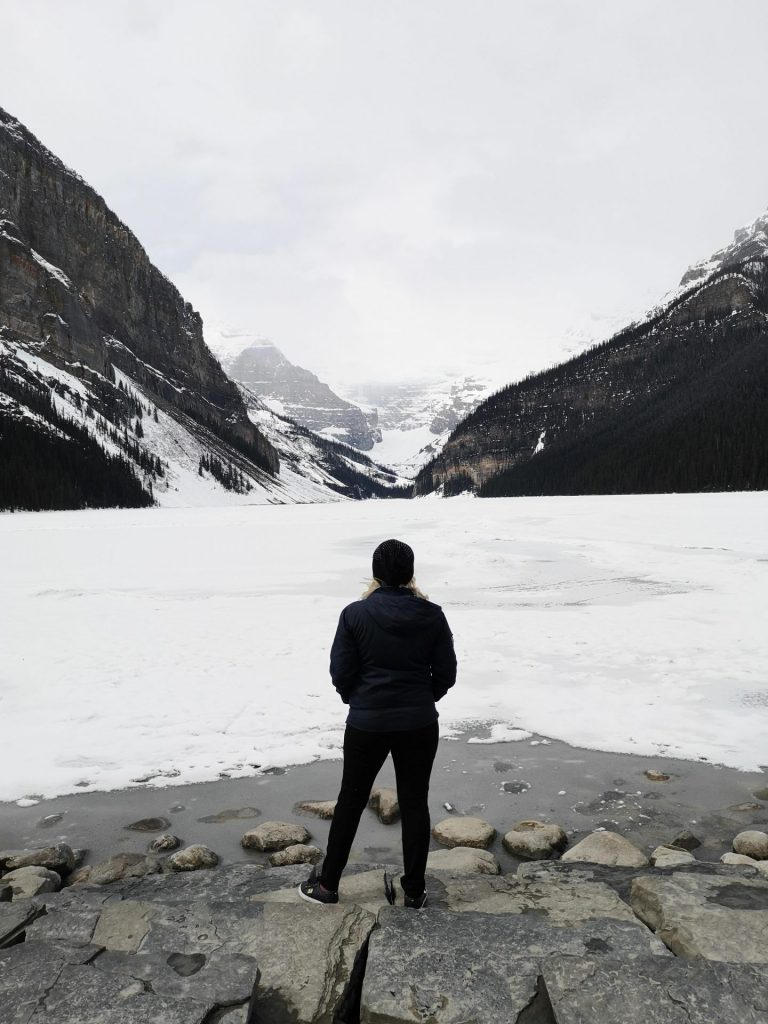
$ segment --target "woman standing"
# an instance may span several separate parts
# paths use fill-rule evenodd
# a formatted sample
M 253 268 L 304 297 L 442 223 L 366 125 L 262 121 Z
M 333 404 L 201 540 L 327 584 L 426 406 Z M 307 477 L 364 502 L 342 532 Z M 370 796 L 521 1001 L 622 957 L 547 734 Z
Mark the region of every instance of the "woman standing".
M 456 662 L 451 631 L 442 610 L 417 589 L 414 578 L 414 553 L 406 543 L 389 539 L 376 548 L 372 560 L 373 579 L 362 599 L 343 608 L 331 651 L 330 671 L 334 686 L 350 709 L 346 724 L 342 784 L 333 817 L 323 866 L 298 887 L 300 896 L 313 903 L 337 904 L 339 882 L 375 779 L 388 754 L 392 754 L 401 816 L 404 872 L 401 878 L 405 907 L 421 908 L 426 904 L 425 873 L 430 837 L 428 801 L 429 782 L 439 736 L 436 703 L 456 681 Z

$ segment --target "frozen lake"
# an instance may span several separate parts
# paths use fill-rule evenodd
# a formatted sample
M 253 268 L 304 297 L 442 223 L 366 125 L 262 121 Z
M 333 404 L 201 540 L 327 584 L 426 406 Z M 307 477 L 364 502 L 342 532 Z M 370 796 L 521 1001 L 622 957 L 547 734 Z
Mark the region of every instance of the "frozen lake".
M 328 680 L 328 651 L 341 607 L 358 596 L 369 576 L 371 552 L 379 541 L 394 535 L 415 548 L 418 583 L 444 609 L 455 635 L 460 681 L 439 706 L 443 732 L 473 722 L 477 738 L 525 743 L 527 730 L 594 749 L 700 759 L 754 771 L 768 762 L 768 534 L 768 493 L 739 494 L 440 500 L 0 515 L 0 723 L 0 801 L 123 787 L 137 780 L 163 785 L 249 775 L 261 768 L 338 757 L 346 711 Z

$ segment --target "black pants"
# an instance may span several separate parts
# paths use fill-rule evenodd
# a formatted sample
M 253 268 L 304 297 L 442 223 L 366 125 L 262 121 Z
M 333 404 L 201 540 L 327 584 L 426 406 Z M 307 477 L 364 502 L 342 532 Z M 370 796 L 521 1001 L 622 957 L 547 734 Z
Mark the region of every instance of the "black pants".
M 398 800 L 401 814 L 404 869 L 401 884 L 406 894 L 415 897 L 424 892 L 426 864 L 430 840 L 430 822 L 428 804 L 429 780 L 438 745 L 439 725 L 435 722 L 425 727 L 413 730 L 383 732 L 363 731 L 347 725 L 344 740 L 344 756 L 342 784 L 331 825 L 326 853 L 321 873 L 321 882 L 328 890 L 337 891 L 341 875 L 347 862 L 362 813 L 368 802 L 375 779 L 387 756 L 391 751 L 395 770 Z

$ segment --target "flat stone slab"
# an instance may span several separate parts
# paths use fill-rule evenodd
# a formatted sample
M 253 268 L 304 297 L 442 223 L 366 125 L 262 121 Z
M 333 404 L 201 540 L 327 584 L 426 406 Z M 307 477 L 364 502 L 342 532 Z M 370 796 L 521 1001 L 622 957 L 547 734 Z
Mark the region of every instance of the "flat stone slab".
M 654 958 L 634 960 L 630 966 L 623 962 L 595 958 L 557 957 L 548 960 L 543 969 L 543 981 L 553 1016 L 542 1018 L 542 1023 L 550 1021 L 560 1024 L 615 1024 L 619 1006 L 621 1024 L 757 1024 L 763 1024 L 768 1018 L 768 970 L 754 966 Z
M 7 903 L 0 903 L 0 948 L 15 942 L 19 936 L 41 911 L 39 907 L 31 900 Z
M 96 969 L 127 978 L 140 979 L 148 983 L 155 994 L 169 998 L 194 1000 L 209 1005 L 235 1005 L 249 1002 L 259 977 L 257 962 L 253 957 L 241 953 L 227 954 L 215 950 L 206 954 L 201 953 L 187 954 L 171 951 L 134 954 L 108 950 L 97 957 L 93 964 Z
M 631 905 L 638 917 L 649 925 L 677 956 L 740 963 L 768 963 L 768 882 L 749 878 L 676 872 L 667 877 L 645 876 L 635 879 L 631 887 Z
M 28 940 L 0 951 L 0 1024 L 27 1024 L 39 1002 L 50 988 L 54 986 L 65 964 L 81 965 L 88 962 L 101 951 L 96 945 L 86 949 L 72 947 L 65 944 L 33 941 Z
M 557 1024 L 555 1017 L 545 1016 L 546 1002 L 538 979 L 548 957 L 565 955 L 621 958 L 629 972 L 635 958 L 644 958 L 660 946 L 646 930 L 622 921 L 602 919 L 563 929 L 533 914 L 513 918 L 469 912 L 460 915 L 434 908 L 425 913 L 389 906 L 379 913 L 379 924 L 371 936 L 361 999 L 360 1024 L 425 1024 L 463 1024 L 469 1022 L 516 1024 L 527 1007 L 530 1021 Z M 663 963 L 667 956 L 653 957 Z
M 126 898 L 143 900 L 185 903 L 196 901 L 241 903 L 259 894 L 286 887 L 295 887 L 307 877 L 308 869 L 303 865 L 278 868 L 266 868 L 261 865 L 242 863 L 220 866 L 217 870 L 162 875 L 151 875 L 140 878 L 122 880 L 111 884 L 105 891 Z M 78 887 L 81 892 L 88 886 Z
M 141 980 L 128 979 L 97 970 L 91 965 L 73 965 L 65 964 L 52 987 L 45 994 L 44 1004 L 36 1009 L 28 1019 L 28 1024 L 87 1024 L 183 1024 L 203 1024 L 214 1007 L 196 1001 L 167 999 L 148 991 Z
M 502 876 L 480 876 L 452 875 L 442 872 L 433 885 L 428 879 L 429 903 L 457 912 L 477 912 L 489 914 L 536 914 L 558 925 L 568 925 L 599 918 L 607 918 L 627 922 L 647 933 L 647 929 L 639 924 L 631 908 L 611 887 L 604 883 L 569 879 L 545 880 L 522 880 L 512 875 Z

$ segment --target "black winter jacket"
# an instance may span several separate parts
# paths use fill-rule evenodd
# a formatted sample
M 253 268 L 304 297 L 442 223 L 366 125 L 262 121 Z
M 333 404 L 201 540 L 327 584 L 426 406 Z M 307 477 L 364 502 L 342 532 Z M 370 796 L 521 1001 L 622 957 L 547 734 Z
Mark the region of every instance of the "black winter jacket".
M 350 604 L 342 611 L 331 650 L 330 671 L 333 683 L 344 702 L 350 705 L 347 723 L 356 728 L 372 731 L 395 731 L 420 728 L 434 722 L 438 716 L 435 704 L 456 681 L 456 662 L 451 631 L 441 607 L 416 596 L 408 588 L 382 585 L 366 598 Z

